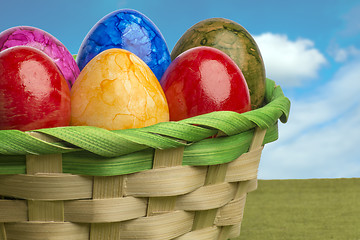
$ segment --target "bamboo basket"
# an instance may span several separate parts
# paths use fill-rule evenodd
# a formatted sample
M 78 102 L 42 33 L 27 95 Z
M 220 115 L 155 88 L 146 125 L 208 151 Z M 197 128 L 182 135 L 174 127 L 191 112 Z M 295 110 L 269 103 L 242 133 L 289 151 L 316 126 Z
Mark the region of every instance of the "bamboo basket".
M 281 89 L 274 81 L 267 79 L 266 86 L 266 105 L 256 110 L 241 114 L 226 111 L 211 113 L 175 122 L 160 123 L 146 128 L 112 131 L 91 127 L 68 127 L 44 129 L 28 132 L 13 130 L 0 130 L 0 240 L 35 240 L 43 239 L 58 240 L 141 239 L 166 240 L 170 239 L 183 240 L 224 240 L 239 236 L 247 193 L 257 188 L 257 175 L 260 158 L 264 144 L 274 141 L 278 138 L 277 124 L 279 119 L 285 123 L 289 115 L 290 102 L 283 94 Z

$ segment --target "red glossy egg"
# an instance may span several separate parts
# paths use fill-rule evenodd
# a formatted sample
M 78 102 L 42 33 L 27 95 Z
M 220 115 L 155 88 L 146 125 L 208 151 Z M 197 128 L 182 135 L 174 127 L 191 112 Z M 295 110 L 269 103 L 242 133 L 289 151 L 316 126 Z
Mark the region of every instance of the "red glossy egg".
M 174 60 L 166 70 L 160 82 L 163 88 L 168 102 L 170 115 L 170 120 L 175 121 L 215 111 L 233 111 L 241 113 L 251 110 L 250 95 L 246 81 L 240 69 L 232 59 L 220 50 L 210 47 L 201 46 L 189 49 L 178 56 Z
M 69 125 L 71 113 L 70 108 L 70 91 L 65 79 L 51 58 L 39 50 L 31 47 L 23 46 L 16 46 L 0 52 L 0 129 L 16 129 L 24 131 L 45 128 L 63 126 Z

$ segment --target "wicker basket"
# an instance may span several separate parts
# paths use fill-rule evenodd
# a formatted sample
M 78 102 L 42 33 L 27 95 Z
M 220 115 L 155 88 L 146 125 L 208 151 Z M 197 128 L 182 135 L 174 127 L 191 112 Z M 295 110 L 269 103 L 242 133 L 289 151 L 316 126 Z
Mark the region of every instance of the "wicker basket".
M 69 239 L 89 240 L 112 239 L 132 239 L 223 240 L 239 236 L 247 193 L 257 188 L 257 174 L 260 157 L 264 144 L 278 139 L 277 123 L 279 118 L 283 123 L 287 121 L 290 107 L 290 103 L 273 81 L 267 79 L 266 92 L 266 106 L 243 114 L 231 112 L 216 112 L 176 122 L 167 122 L 139 129 L 112 131 L 91 127 L 71 127 L 44 129 L 30 132 L 22 132 L 14 130 L 0 130 L 0 240 Z

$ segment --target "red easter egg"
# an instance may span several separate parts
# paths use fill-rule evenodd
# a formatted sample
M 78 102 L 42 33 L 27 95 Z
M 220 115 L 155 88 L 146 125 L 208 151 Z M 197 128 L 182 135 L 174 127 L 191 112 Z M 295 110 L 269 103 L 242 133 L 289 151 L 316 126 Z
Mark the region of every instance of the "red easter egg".
M 251 110 L 250 97 L 249 90 L 245 79 L 240 69 L 232 59 L 220 50 L 210 47 L 202 46 L 189 49 L 178 56 L 174 60 L 168 67 L 160 81 L 169 105 L 170 120 L 175 121 L 215 111 L 233 111 L 241 113 Z
M 24 46 L 15 46 L 0 52 L 0 129 L 16 129 L 24 131 L 45 128 L 70 125 L 70 91 L 65 79 L 52 59 L 39 50 L 32 47 Z

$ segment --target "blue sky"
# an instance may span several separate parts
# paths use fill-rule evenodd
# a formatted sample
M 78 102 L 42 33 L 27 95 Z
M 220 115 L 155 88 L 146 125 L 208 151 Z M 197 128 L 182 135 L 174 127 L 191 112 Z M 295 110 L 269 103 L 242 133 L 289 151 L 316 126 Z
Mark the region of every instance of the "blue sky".
M 293 102 L 289 121 L 286 125 L 280 124 L 280 136 L 279 140 L 266 146 L 263 152 L 259 170 L 259 179 L 324 178 L 360 177 L 360 149 L 358 145 L 360 134 L 360 0 L 280 1 L 246 0 L 242 1 L 230 0 L 192 0 L 172 1 L 158 0 L 150 1 L 140 0 L 76 1 L 72 0 L 54 1 L 37 0 L 29 1 L 2 1 L 0 19 L 0 32 L 14 26 L 27 25 L 38 27 L 55 36 L 73 53 L 77 53 L 83 39 L 94 24 L 108 13 L 121 8 L 130 8 L 138 10 L 147 16 L 157 25 L 167 42 L 170 51 L 181 36 L 189 27 L 206 18 L 219 17 L 227 18 L 237 22 L 246 28 L 258 43 L 265 62 L 267 77 L 271 78 L 281 85 L 285 93 Z

